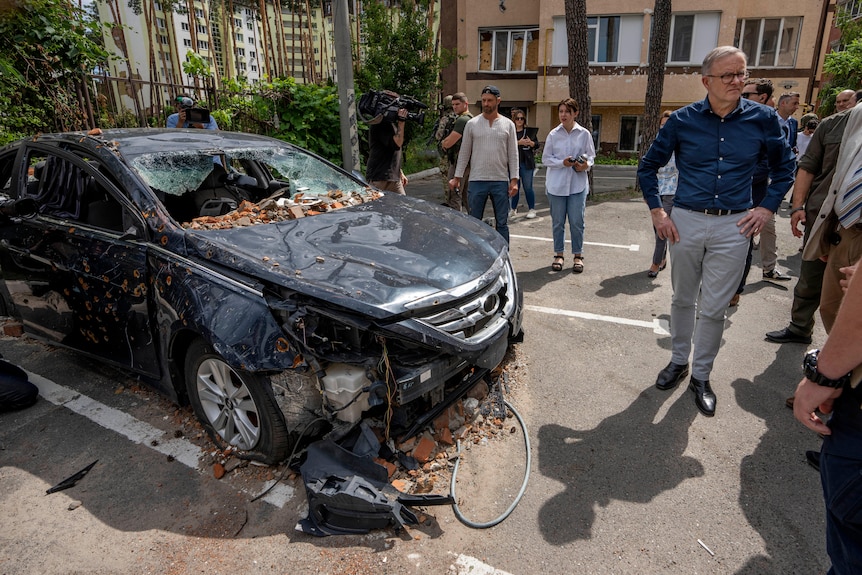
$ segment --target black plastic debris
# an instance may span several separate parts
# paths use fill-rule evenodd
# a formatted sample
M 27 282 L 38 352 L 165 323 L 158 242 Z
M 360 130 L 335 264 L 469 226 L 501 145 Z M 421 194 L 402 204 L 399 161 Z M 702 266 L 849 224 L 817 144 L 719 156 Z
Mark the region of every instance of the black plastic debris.
M 96 460 L 81 470 L 52 487 L 45 492 L 49 494 L 73 487 L 81 479 L 94 467 L 98 460 Z
M 328 439 L 313 443 L 307 450 L 307 458 L 300 469 L 306 489 L 309 507 L 308 517 L 299 522 L 299 527 L 306 533 L 317 536 L 340 534 L 362 534 L 371 530 L 393 526 L 398 529 L 419 523 L 416 514 L 405 506 L 451 505 L 453 501 L 450 497 L 439 495 L 425 495 L 415 496 L 402 493 L 389 484 L 386 469 L 373 461 L 370 457 L 356 455 Z

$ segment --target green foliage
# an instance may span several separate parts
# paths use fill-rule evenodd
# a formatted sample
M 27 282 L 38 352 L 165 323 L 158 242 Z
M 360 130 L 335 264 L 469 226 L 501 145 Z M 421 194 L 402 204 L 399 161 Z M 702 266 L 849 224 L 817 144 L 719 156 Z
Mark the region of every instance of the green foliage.
M 636 154 L 619 157 L 615 153 L 611 152 L 607 154 L 598 154 L 595 158 L 594 163 L 601 165 L 617 165 L 638 166 L 638 158 Z
M 213 114 L 221 128 L 262 133 L 303 147 L 328 159 L 340 164 L 341 154 L 341 145 L 338 96 L 334 85 L 299 84 L 294 78 L 279 78 L 270 83 L 261 83 L 252 88 L 243 80 L 233 80 L 225 82 L 225 89 Z
M 850 18 L 842 11 L 837 18 L 837 26 L 841 31 L 841 43 L 844 48 L 840 51 L 833 51 L 826 55 L 824 62 L 824 72 L 829 76 L 829 80 L 823 84 L 820 93 L 820 105 L 818 112 L 822 118 L 835 112 L 835 98 L 838 93 L 846 89 L 858 90 L 862 83 L 862 22 Z
M 41 131 L 83 128 L 85 123 L 77 98 L 77 90 L 84 83 L 86 73 L 108 58 L 108 54 L 99 43 L 101 37 L 95 32 L 99 24 L 86 18 L 85 13 L 68 0 L 27 0 L 14 3 L 0 12 L 0 108 L 4 111 L 0 133 L 0 139 L 7 139 L 12 134 L 30 134 Z
M 434 52 L 433 30 L 428 25 L 429 0 L 418 0 L 397 3 L 397 7 L 387 8 L 381 0 L 369 0 L 363 4 L 364 11 L 362 17 L 367 43 L 360 47 L 362 61 L 356 65 L 354 72 L 357 92 L 385 89 L 412 96 L 424 101 L 436 90 L 441 58 Z
M 211 68 L 207 61 L 200 55 L 193 51 L 189 51 L 186 55 L 186 59 L 182 64 L 183 72 L 187 75 L 197 78 L 203 78 L 211 75 Z

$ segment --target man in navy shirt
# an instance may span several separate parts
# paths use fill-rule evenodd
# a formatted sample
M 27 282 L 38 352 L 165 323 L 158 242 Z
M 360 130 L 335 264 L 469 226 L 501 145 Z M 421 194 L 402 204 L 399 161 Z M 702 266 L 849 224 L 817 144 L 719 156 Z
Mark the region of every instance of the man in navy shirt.
M 657 375 L 656 386 L 662 390 L 673 389 L 689 372 L 689 355 L 692 359 L 690 388 L 695 394 L 695 404 L 704 415 L 711 416 L 715 413 L 716 397 L 711 388 L 709 378 L 722 338 L 727 303 L 734 294 L 741 278 L 750 237 L 759 233 L 778 208 L 793 181 L 795 158 L 781 130 L 775 110 L 741 98 L 741 91 L 748 76 L 746 55 L 733 46 L 720 46 L 709 52 L 703 62 L 701 80 L 708 93 L 705 99 L 675 111 L 658 135 L 638 167 L 638 177 L 657 235 L 670 241 L 671 275 L 673 290 L 671 317 L 672 355 L 670 363 Z M 657 172 L 670 158 L 675 153 L 679 179 L 672 213 L 669 217 L 662 207 L 658 191 Z M 770 185 L 760 206 L 752 208 L 751 186 L 758 159 L 764 153 L 769 166 Z

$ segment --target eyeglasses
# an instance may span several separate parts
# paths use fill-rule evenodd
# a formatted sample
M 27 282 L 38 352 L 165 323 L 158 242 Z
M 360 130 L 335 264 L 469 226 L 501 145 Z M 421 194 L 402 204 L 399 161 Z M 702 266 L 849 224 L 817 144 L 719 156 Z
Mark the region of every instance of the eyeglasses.
M 720 78 L 722 83 L 728 85 L 732 83 L 735 78 L 743 82 L 749 78 L 749 73 L 746 69 L 746 71 L 737 73 L 728 73 L 716 76 L 707 74 L 704 76 L 715 78 Z
M 758 96 L 759 94 L 755 91 L 753 92 L 742 92 L 741 95 L 742 97 L 747 99 L 751 99 Z

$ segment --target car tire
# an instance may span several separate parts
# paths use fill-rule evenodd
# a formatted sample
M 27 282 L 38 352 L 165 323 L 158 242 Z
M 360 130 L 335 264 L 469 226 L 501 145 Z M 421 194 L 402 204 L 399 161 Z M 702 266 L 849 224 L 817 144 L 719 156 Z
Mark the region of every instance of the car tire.
M 199 338 L 191 344 L 185 357 L 185 376 L 189 399 L 196 415 L 213 440 L 220 445 L 226 444 L 248 453 L 249 457 L 270 464 L 277 464 L 288 456 L 289 438 L 285 420 L 265 379 L 252 373 L 233 368 L 206 343 Z

